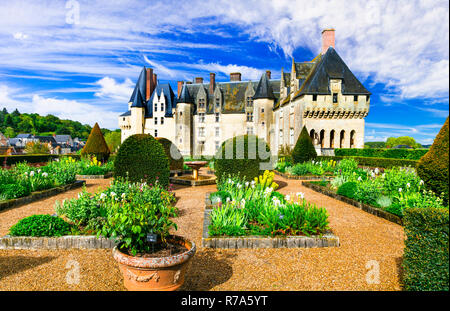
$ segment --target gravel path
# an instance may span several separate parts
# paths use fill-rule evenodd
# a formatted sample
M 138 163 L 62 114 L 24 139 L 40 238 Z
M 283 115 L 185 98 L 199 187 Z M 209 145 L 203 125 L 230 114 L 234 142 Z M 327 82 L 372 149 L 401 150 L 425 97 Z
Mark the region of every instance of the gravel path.
M 330 228 L 340 239 L 341 246 L 336 248 L 292 249 L 226 250 L 212 250 L 199 248 L 190 265 L 182 290 L 400 290 L 401 261 L 404 235 L 402 227 L 301 186 L 301 181 L 289 180 L 276 176 L 275 180 L 281 185 L 279 191 L 285 194 L 303 192 L 308 201 L 327 208 L 330 216 Z M 18 250 L 0 251 L 0 290 L 124 290 L 120 274 L 109 250 L 24 251 Z M 200 247 L 201 241 L 205 192 L 216 190 L 214 186 L 191 187 L 176 186 L 175 193 L 179 198 L 177 205 L 180 210 L 180 216 L 177 220 L 179 227 L 177 234 L 190 238 Z M 74 267 L 69 265 L 74 260 L 79 264 L 80 280 L 78 284 L 71 284 L 66 279 Z M 36 203 L 19 208 L 26 209 L 31 214 L 35 213 L 40 206 L 32 206 Z M 0 228 L 4 233 L 4 216 L 5 212 L 0 214 Z M 56 197 L 47 199 L 47 213 L 53 213 L 52 209 L 48 206 Z M 76 190 L 73 194 L 67 193 L 58 195 L 60 201 L 62 195 L 76 197 Z M 375 278 L 377 267 L 379 268 L 379 279 Z M 10 216 L 6 222 L 14 217 Z

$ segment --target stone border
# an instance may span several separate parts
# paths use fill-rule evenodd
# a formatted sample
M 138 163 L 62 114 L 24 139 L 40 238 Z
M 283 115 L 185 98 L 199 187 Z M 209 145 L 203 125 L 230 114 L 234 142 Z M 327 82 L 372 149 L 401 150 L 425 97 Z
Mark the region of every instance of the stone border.
M 338 237 L 329 232 L 321 236 L 310 236 L 312 237 L 303 236 L 271 237 L 253 236 L 231 237 L 210 237 L 209 235 L 208 228 L 210 224 L 210 214 L 213 209 L 205 209 L 204 214 L 204 218 L 202 240 L 202 247 L 209 248 L 235 249 L 248 248 L 302 248 L 325 247 L 337 247 L 340 245 Z
M 111 177 L 112 177 L 113 173 L 111 172 L 109 172 L 103 175 L 76 175 L 76 179 L 80 180 L 91 179 L 107 179 Z
M 361 209 L 366 212 L 374 215 L 378 217 L 383 218 L 389 221 L 404 226 L 401 218 L 395 215 L 373 206 L 354 200 L 341 195 L 339 195 L 325 187 L 315 184 L 308 182 L 302 182 L 302 185 L 315 191 L 333 198 Z
M 65 192 L 73 189 L 82 187 L 86 183 L 85 180 L 78 180 L 73 183 L 62 186 L 40 191 L 33 192 L 29 195 L 25 197 L 13 199 L 1 202 L 0 203 L 0 211 L 4 210 L 9 208 L 16 207 L 31 203 L 41 199 L 45 198 Z
M 276 175 L 283 177 L 287 179 L 300 180 L 307 180 L 316 181 L 327 180 L 331 180 L 335 177 L 333 176 L 326 176 L 328 175 L 320 176 L 304 176 L 292 175 L 287 173 L 283 173 L 276 170 L 272 170 L 274 171 Z
M 5 236 L 0 239 L 0 249 L 69 249 L 73 248 L 78 249 L 111 249 L 118 244 L 109 239 L 102 237 L 98 238 L 95 236 L 73 236 L 51 237 L 17 237 Z
M 215 177 L 211 179 L 201 180 L 187 180 L 174 177 L 170 177 L 170 182 L 174 184 L 186 185 L 191 186 L 196 186 L 211 185 L 216 184 L 216 179 Z

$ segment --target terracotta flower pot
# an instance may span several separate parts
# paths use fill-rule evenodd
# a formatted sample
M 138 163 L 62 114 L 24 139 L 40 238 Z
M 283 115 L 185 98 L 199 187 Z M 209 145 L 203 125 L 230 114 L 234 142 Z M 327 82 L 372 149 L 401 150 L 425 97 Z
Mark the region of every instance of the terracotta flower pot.
M 116 245 L 113 250 L 113 257 L 119 263 L 119 267 L 124 277 L 124 285 L 128 290 L 135 291 L 173 291 L 178 289 L 184 282 L 184 277 L 188 262 L 194 255 L 196 251 L 195 243 L 178 236 L 173 236 L 168 239 L 169 242 L 183 245 L 188 249 L 186 252 L 172 256 L 152 258 L 135 257 L 122 253 Z

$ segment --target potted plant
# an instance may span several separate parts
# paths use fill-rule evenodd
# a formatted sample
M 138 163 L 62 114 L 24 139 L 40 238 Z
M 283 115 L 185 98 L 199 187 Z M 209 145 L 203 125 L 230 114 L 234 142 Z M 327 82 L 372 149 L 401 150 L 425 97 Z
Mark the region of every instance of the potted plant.
M 124 278 L 124 285 L 129 290 L 177 290 L 184 282 L 184 277 L 188 262 L 196 252 L 195 243 L 178 236 L 170 235 L 169 230 L 178 228 L 171 218 L 177 216 L 177 209 L 170 204 L 170 200 L 156 204 L 154 200 L 144 200 L 142 195 L 131 198 L 123 199 L 118 195 L 114 194 L 115 199 L 111 200 L 111 204 L 108 209 L 108 213 L 101 233 L 105 236 L 114 238 L 119 243 L 113 250 L 113 255 L 119 266 Z M 144 183 L 142 187 L 148 187 Z

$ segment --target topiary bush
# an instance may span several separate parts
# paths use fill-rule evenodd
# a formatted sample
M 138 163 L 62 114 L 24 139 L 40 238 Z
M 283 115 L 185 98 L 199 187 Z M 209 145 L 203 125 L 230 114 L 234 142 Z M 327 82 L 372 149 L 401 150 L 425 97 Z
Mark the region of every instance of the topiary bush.
M 292 159 L 294 163 L 301 163 L 309 161 L 316 158 L 317 154 L 311 139 L 305 125 L 301 132 L 294 148 L 292 152 Z
M 10 236 L 21 236 L 42 237 L 46 237 L 61 236 L 69 234 L 71 231 L 71 225 L 63 220 L 62 218 L 56 217 L 49 215 L 33 215 L 22 219 L 10 228 Z
M 448 117 L 440 131 L 436 137 L 433 144 L 428 152 L 421 158 L 417 164 L 417 172 L 418 174 L 424 182 L 427 188 L 432 190 L 438 195 L 444 192 L 444 204 L 448 204 L 449 189 L 449 185 L 448 181 L 449 177 L 449 120 Z
M 273 165 L 269 147 L 263 139 L 261 139 L 254 135 L 243 135 L 234 137 L 222 143 L 222 144 L 215 156 L 214 164 L 215 170 L 215 174 L 220 181 L 223 177 L 234 176 L 238 175 L 246 180 L 252 180 L 262 174 L 264 170 L 273 170 Z
M 406 237 L 403 259 L 404 278 L 403 282 L 406 290 L 417 291 L 449 291 L 449 210 L 441 208 L 411 208 L 404 210 L 404 219 L 403 219 Z
M 85 145 L 81 151 L 81 156 L 94 156 L 100 161 L 104 162 L 108 160 L 110 154 L 110 150 L 99 127 L 98 123 L 95 123 L 94 127 L 93 127 Z
M 350 198 L 354 198 L 357 188 L 356 182 L 347 182 L 343 184 L 337 189 L 337 194 L 340 195 Z
M 163 187 L 168 187 L 170 171 L 169 160 L 162 145 L 152 136 L 148 134 L 137 134 L 128 137 L 122 144 L 117 154 L 114 165 L 114 174 L 115 178 L 119 177 L 126 178 L 133 182 L 138 182 L 145 181 L 149 184 L 154 184 L 157 179 Z
M 169 159 L 170 163 L 170 170 L 182 170 L 183 168 L 184 161 L 181 153 L 175 144 L 174 144 L 168 139 L 160 137 L 156 138 L 156 139 L 163 147 L 166 155 Z

